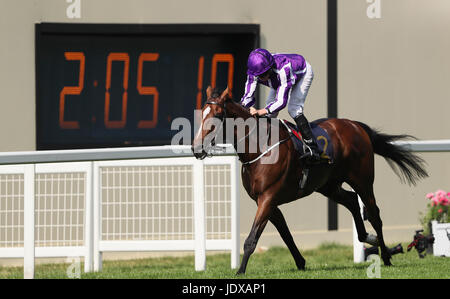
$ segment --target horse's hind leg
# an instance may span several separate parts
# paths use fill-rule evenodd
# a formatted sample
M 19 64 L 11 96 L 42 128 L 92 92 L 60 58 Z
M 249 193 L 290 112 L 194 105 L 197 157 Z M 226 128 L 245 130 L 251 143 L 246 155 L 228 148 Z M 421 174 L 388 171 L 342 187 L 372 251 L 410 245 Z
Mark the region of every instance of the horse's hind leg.
M 385 244 L 383 236 L 382 227 L 382 221 L 380 215 L 380 211 L 376 203 L 372 184 L 364 184 L 353 182 L 348 182 L 352 187 L 360 196 L 367 210 L 368 214 L 368 219 L 371 224 L 375 230 L 377 234 L 377 238 L 378 244 L 381 250 L 381 254 L 384 264 L 387 266 L 391 265 L 390 260 L 391 256 L 388 249 Z
M 359 203 L 358 199 L 358 195 L 354 192 L 345 190 L 338 184 L 332 184 L 331 187 L 324 188 L 318 191 L 330 199 L 342 205 L 348 209 L 351 213 L 353 217 L 358 235 L 358 240 L 361 242 L 365 242 L 374 245 L 372 240 L 375 239 L 368 234 L 365 228 L 363 220 L 361 215 Z
M 295 261 L 296 265 L 299 270 L 305 270 L 305 260 L 299 251 L 295 243 L 282 213 L 278 207 L 275 207 L 272 211 L 272 213 L 269 218 L 280 234 L 283 240 L 289 249 Z

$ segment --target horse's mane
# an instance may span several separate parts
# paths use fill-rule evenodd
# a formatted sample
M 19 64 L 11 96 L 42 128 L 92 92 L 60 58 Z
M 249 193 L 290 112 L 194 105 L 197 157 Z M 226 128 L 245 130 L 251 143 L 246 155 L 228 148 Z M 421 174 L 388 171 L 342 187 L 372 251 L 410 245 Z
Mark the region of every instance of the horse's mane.
M 246 119 L 247 118 L 251 117 L 251 116 L 250 112 L 239 103 L 234 100 L 230 98 L 227 99 L 228 103 L 232 103 L 233 111 L 239 116 Z
M 225 101 L 232 104 L 232 108 L 234 113 L 238 115 L 238 116 L 246 119 L 247 118 L 251 117 L 251 115 L 248 109 L 244 108 L 241 104 L 230 97 L 227 97 Z M 222 93 L 218 88 L 214 88 L 211 93 L 211 98 L 220 98 L 220 97 Z M 226 106 L 229 107 L 231 106 Z

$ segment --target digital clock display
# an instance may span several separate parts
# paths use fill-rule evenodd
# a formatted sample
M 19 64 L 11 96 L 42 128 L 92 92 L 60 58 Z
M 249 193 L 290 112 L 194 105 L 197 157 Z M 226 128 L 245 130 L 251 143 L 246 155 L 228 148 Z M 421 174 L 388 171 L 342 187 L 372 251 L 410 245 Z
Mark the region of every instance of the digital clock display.
M 214 25 L 203 24 L 193 25 L 77 24 L 41 23 L 36 25 L 36 122 L 37 149 L 56 149 L 85 148 L 171 144 L 171 138 L 178 132 L 171 130 L 171 120 L 183 116 L 193 123 L 194 109 L 200 109 L 205 99 L 205 90 L 208 85 L 224 90 L 228 85 L 237 101 L 242 94 L 246 78 L 246 63 L 248 55 L 259 44 L 259 25 L 226 24 Z

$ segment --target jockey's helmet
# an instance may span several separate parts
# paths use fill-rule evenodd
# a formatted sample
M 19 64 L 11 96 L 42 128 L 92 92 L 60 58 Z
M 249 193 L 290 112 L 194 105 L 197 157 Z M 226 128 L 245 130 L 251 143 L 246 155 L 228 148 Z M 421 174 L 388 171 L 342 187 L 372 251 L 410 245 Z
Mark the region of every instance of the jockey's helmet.
M 249 56 L 247 65 L 248 67 L 247 74 L 250 75 L 254 76 L 258 76 L 264 73 L 270 69 L 274 63 L 275 62 L 273 57 L 271 53 L 265 49 L 259 48 L 252 51 Z

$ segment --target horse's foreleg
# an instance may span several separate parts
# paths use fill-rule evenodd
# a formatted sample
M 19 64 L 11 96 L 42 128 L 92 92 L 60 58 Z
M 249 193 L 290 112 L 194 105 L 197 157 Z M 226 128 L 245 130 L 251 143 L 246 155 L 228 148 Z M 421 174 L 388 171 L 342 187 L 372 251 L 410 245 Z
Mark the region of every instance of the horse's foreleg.
M 246 267 L 251 254 L 253 253 L 256 247 L 258 241 L 268 221 L 271 210 L 270 200 L 265 201 L 258 199 L 258 207 L 254 221 L 250 232 L 247 238 L 244 243 L 244 253 L 240 267 L 236 274 L 241 274 L 245 273 Z
M 269 220 L 271 221 L 278 231 L 283 240 L 289 249 L 295 261 L 296 265 L 299 270 L 305 270 L 305 260 L 299 251 L 296 245 L 290 232 L 284 217 L 282 213 L 278 207 L 275 207 L 272 211 Z

